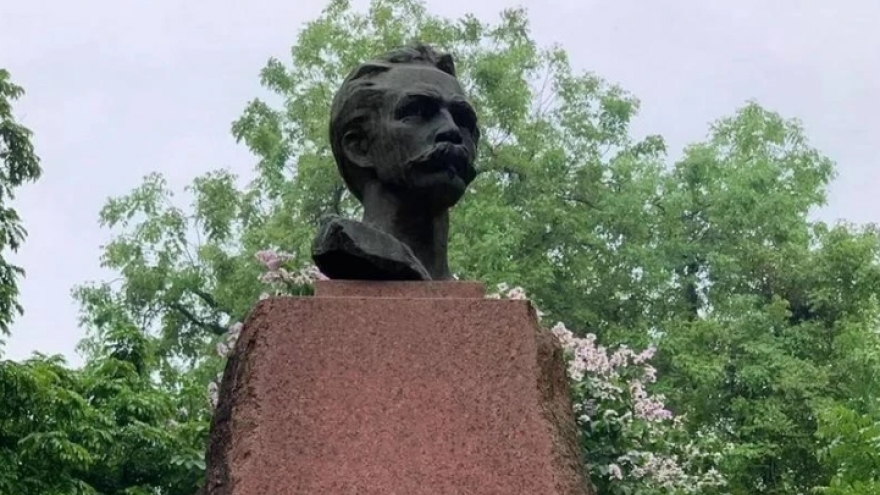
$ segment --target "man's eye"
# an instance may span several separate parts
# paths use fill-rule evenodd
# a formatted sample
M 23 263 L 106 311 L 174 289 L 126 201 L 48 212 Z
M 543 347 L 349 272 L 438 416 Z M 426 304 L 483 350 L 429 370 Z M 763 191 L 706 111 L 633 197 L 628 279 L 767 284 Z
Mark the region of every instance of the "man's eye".
M 421 100 L 417 100 L 409 103 L 404 106 L 399 113 L 399 118 L 409 118 L 413 117 L 420 118 L 427 118 L 433 115 L 436 111 L 436 105 L 429 101 Z
M 452 115 L 454 120 L 459 126 L 467 129 L 472 132 L 474 132 L 476 125 L 476 117 L 471 113 L 467 111 L 461 110 L 454 110 Z

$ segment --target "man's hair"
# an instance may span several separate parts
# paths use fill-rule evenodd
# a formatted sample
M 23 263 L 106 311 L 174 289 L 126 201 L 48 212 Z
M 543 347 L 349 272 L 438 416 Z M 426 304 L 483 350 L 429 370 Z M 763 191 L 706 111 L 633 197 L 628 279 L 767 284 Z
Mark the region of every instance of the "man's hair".
M 329 129 L 331 148 L 339 171 L 347 187 L 359 201 L 363 201 L 363 172 L 355 164 L 349 163 L 344 151 L 343 138 L 347 132 L 354 130 L 363 132 L 376 116 L 376 109 L 381 105 L 385 96 L 385 90 L 376 88 L 373 78 L 390 70 L 396 65 L 425 65 L 433 67 L 454 77 L 456 76 L 454 61 L 451 54 L 438 52 L 427 44 L 417 43 L 410 46 L 400 47 L 362 64 L 349 73 L 334 97 L 331 108 Z

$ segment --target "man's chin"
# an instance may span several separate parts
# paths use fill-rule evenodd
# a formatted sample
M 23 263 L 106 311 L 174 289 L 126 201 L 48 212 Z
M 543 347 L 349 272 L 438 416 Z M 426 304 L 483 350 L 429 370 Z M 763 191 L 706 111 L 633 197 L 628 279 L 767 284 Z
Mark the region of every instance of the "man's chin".
M 439 171 L 434 173 L 425 175 L 420 177 L 411 184 L 411 190 L 414 200 L 431 205 L 432 209 L 439 210 L 448 209 L 455 205 L 464 195 L 467 185 L 461 177 L 453 173 L 451 174 L 445 171 Z

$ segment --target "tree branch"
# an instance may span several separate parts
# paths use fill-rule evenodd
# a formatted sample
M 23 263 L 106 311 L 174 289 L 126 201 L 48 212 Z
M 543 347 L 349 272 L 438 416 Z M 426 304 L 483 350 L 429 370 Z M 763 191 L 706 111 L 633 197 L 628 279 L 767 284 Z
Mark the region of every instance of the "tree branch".
M 217 335 L 222 335 L 228 332 L 226 328 L 216 323 L 203 321 L 198 318 L 190 311 L 178 303 L 173 303 L 169 306 L 178 312 L 189 321 L 195 325 L 203 328 Z
M 565 198 L 566 200 L 581 204 L 593 209 L 601 211 L 603 210 L 594 203 L 587 199 L 580 196 L 572 195 L 567 195 Z
M 199 297 L 204 302 L 213 309 L 218 309 L 219 305 L 212 295 L 199 289 L 190 289 L 191 292 Z
M 346 189 L 344 185 L 341 184 L 336 186 L 332 197 L 331 204 L 332 208 L 336 215 L 342 215 L 341 208 L 341 203 L 343 195 Z

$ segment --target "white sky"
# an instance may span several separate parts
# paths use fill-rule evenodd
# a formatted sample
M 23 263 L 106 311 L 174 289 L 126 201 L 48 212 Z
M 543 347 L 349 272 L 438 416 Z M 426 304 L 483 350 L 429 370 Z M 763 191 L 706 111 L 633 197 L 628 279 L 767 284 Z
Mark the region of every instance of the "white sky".
M 151 171 L 163 172 L 179 191 L 196 175 L 224 166 L 247 175 L 255 160 L 231 138 L 230 125 L 251 98 L 262 94 L 257 74 L 271 55 L 285 60 L 300 26 L 320 14 L 324 1 L 234 0 L 78 0 L 0 0 L 0 63 L 28 93 L 16 106 L 17 117 L 35 132 L 35 144 L 44 164 L 44 178 L 22 191 L 17 203 L 30 235 L 22 252 L 12 258 L 29 273 L 21 288 L 26 314 L 15 325 L 4 356 L 19 360 L 34 351 L 64 354 L 76 364 L 75 344 L 82 336 L 70 290 L 75 284 L 113 276 L 99 268 L 99 247 L 110 235 L 97 226 L 97 213 L 108 196 L 126 193 Z M 469 12 L 490 20 L 504 7 L 523 5 L 529 10 L 534 36 L 543 44 L 562 43 L 576 68 L 593 71 L 633 92 L 644 104 L 635 132 L 664 134 L 674 152 L 706 135 L 708 122 L 731 113 L 749 98 L 804 123 L 814 144 L 838 162 L 839 175 L 822 218 L 880 223 L 880 121 L 880 0 L 545 0 L 503 1 L 428 0 L 431 11 L 455 18 Z

